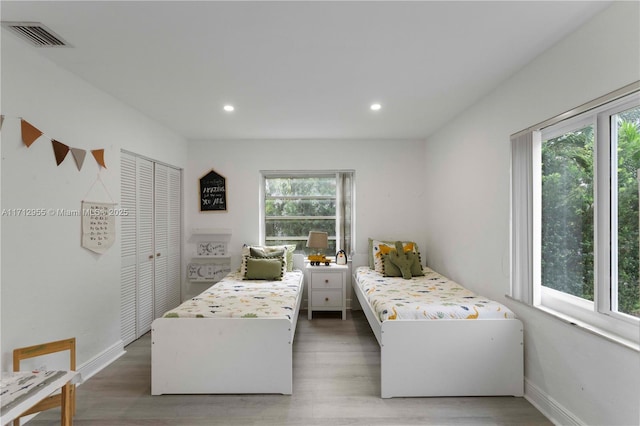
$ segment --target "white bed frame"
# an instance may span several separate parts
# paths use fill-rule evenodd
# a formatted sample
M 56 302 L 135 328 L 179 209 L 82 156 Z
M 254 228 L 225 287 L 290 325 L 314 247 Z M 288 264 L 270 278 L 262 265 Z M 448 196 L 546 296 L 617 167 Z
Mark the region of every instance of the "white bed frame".
M 381 397 L 478 396 L 493 396 L 502 395 L 523 396 L 524 390 L 523 328 L 522 321 L 515 319 L 475 320 L 406 320 L 380 321 L 357 284 L 355 276 L 356 267 L 354 264 L 352 284 L 354 291 L 381 348 Z
M 283 319 L 209 318 L 158 318 L 152 324 L 151 395 L 172 394 L 234 394 L 257 393 L 292 394 L 292 369 L 293 353 L 292 349 L 297 321 L 303 295 L 301 290 L 292 320 Z M 294 254 L 294 268 L 303 270 L 304 256 Z

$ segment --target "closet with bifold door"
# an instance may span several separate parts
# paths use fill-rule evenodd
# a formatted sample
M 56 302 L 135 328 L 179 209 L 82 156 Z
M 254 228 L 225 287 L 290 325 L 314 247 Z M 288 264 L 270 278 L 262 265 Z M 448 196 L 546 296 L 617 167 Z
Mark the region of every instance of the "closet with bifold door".
M 121 207 L 127 214 L 120 217 L 121 224 L 121 335 L 124 345 L 131 343 L 149 331 L 153 320 L 181 303 L 181 231 L 182 197 L 181 169 L 152 160 L 126 151 L 121 151 Z

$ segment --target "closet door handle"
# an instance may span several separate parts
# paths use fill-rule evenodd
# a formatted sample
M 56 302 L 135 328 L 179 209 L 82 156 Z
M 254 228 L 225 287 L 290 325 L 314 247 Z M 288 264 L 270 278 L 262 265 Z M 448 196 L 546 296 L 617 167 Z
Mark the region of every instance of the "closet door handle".
M 156 256 L 159 257 L 161 256 L 161 253 L 157 253 Z
M 149 255 L 148 259 L 149 258 L 151 260 L 155 257 L 153 255 Z

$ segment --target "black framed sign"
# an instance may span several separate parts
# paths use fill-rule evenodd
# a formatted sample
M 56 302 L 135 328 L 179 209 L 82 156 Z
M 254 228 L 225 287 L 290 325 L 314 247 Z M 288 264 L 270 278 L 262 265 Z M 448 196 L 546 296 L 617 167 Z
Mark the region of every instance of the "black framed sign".
M 216 173 L 213 169 L 199 179 L 200 193 L 200 212 L 227 211 L 226 196 L 226 178 L 218 173 Z

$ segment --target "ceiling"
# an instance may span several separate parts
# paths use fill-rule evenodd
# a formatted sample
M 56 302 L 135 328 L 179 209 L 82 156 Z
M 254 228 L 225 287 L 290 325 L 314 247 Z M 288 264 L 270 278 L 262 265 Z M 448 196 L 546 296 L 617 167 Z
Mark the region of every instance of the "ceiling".
M 560 40 L 610 4 L 602 1 L 496 1 L 413 1 L 407 2 L 249 1 L 1 1 L 0 10 L 2 21 L 38 21 L 73 45 L 69 48 L 36 48 L 24 42 L 24 49 L 31 49 L 188 139 L 422 139 L 488 93 L 545 50 Z M 375 101 L 383 106 L 378 112 L 368 108 Z M 2 40 L 16 36 L 2 28 Z M 232 114 L 222 110 L 225 104 L 235 105 Z

